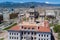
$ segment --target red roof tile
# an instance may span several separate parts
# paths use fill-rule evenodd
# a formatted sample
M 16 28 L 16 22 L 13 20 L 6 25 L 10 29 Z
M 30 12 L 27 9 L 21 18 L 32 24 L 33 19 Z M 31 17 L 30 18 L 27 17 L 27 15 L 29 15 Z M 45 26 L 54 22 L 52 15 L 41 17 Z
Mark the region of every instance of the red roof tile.
M 29 30 L 33 28 L 34 28 L 35 31 L 42 32 L 50 32 L 50 29 L 49 24 L 46 20 L 44 23 L 44 26 L 39 26 L 39 30 L 38 27 L 33 25 L 34 26 L 30 25 L 23 25 L 23 28 L 27 27 L 25 28 L 31 28 L 27 30 Z M 14 26 L 8 30 L 14 30 L 19 31 L 23 29 L 19 26 L 21 25 L 18 25 Z M 24 28 L 24 30 L 25 30 L 25 29 Z
M 8 30 L 14 30 L 19 31 L 20 29 L 19 25 L 15 25 L 17 26 L 14 26 Z
M 41 32 L 50 32 L 50 28 L 48 27 L 39 27 L 38 31 Z

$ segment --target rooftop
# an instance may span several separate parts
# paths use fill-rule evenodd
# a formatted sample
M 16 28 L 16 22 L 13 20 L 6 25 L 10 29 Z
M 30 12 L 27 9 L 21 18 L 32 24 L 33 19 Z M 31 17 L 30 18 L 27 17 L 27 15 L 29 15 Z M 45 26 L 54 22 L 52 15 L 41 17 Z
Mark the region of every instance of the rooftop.
M 21 25 L 19 25 L 14 26 L 8 30 L 12 30 L 21 31 L 19 30 L 26 31 L 24 30 L 29 31 L 27 30 L 33 31 L 33 30 L 37 32 L 50 32 L 50 30 L 49 23 L 46 21 L 45 20 L 43 24 L 45 25 L 43 26 L 34 24 L 30 24 L 26 23 Z

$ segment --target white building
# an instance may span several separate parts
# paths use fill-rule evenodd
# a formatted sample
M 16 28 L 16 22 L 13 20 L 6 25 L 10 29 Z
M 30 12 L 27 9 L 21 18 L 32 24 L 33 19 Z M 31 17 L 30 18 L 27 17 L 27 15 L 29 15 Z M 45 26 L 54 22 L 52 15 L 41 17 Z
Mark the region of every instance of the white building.
M 51 40 L 51 33 L 50 29 L 49 24 L 47 21 L 43 21 L 45 22 L 41 22 L 40 24 L 33 23 L 23 22 L 20 24 L 15 26 L 8 30 L 8 40 Z
M 46 15 L 48 16 L 52 15 L 50 16 L 55 16 L 55 14 L 54 10 L 46 10 Z
M 7 11 L 3 12 L 3 20 L 5 21 L 9 21 L 10 20 L 9 13 L 10 12 Z

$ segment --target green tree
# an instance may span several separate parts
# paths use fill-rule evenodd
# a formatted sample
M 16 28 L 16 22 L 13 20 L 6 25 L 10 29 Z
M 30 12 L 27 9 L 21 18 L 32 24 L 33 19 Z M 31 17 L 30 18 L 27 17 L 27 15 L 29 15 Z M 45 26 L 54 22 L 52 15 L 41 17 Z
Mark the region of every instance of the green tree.
M 54 26 L 54 30 L 56 33 L 60 33 L 60 25 L 56 24 Z

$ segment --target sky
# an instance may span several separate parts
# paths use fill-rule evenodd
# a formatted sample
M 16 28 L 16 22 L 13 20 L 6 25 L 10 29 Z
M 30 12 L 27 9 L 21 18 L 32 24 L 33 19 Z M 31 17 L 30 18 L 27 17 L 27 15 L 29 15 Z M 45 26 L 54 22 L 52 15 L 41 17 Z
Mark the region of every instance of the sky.
M 2 2 L 17 2 L 21 3 L 28 2 L 40 2 L 51 3 L 56 4 L 60 4 L 60 0 L 0 0 L 0 4 Z

